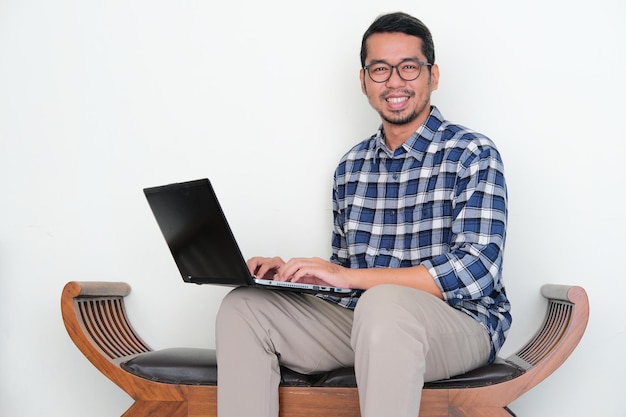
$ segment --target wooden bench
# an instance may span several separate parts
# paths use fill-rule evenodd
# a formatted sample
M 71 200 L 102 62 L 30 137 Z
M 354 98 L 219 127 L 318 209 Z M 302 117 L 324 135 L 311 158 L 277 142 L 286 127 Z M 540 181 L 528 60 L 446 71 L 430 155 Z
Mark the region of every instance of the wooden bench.
M 130 293 L 130 286 L 122 282 L 69 282 L 64 287 L 61 299 L 62 314 L 65 326 L 73 342 L 94 366 L 136 401 L 122 416 L 215 417 L 217 412 L 217 370 L 213 349 L 177 348 L 152 350 L 132 327 L 125 310 L 124 297 Z M 514 415 L 506 406 L 549 376 L 565 362 L 580 341 L 585 331 L 589 313 L 588 299 L 584 289 L 577 286 L 544 285 L 540 291 L 548 301 L 544 323 L 533 337 L 516 353 L 507 358 L 498 358 L 495 363 L 447 380 L 428 383 L 423 388 L 420 417 L 468 416 L 477 417 L 509 417 Z M 360 417 L 357 391 L 352 369 L 342 369 L 321 375 L 307 376 L 283 368 L 280 395 L 280 417 Z

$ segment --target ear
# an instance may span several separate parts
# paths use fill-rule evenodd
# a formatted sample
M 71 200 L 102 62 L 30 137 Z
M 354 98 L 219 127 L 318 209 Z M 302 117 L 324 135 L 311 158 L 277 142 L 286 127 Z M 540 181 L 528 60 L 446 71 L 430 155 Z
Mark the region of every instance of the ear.
M 439 81 L 439 74 L 440 76 L 439 68 L 437 64 L 433 64 L 432 68 L 431 66 L 430 77 L 431 91 L 433 91 L 437 90 Z
M 361 87 L 363 94 L 367 95 L 367 91 L 365 81 L 365 71 L 366 70 L 362 69 L 360 71 L 360 77 Z

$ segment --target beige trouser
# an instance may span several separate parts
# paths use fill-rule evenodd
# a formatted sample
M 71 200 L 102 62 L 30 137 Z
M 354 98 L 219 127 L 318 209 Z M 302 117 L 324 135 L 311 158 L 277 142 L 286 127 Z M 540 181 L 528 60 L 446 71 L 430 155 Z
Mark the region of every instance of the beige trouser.
M 478 322 L 433 296 L 421 291 L 394 285 L 381 285 L 366 291 L 360 299 L 354 312 L 310 295 L 253 288 L 238 288 L 229 293 L 223 301 L 217 317 L 216 334 L 218 368 L 218 417 L 278 417 L 279 364 L 301 373 L 318 373 L 342 367 L 355 367 L 362 417 L 418 417 L 423 383 L 463 373 L 487 362 L 491 350 L 487 333 Z

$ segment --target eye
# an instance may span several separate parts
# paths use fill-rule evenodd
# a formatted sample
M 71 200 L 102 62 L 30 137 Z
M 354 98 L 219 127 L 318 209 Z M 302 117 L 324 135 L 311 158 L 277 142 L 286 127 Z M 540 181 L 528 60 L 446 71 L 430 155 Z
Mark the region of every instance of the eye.
M 371 66 L 370 67 L 370 72 L 377 73 L 384 73 L 388 71 L 389 71 L 389 67 L 385 65 L 373 65 Z

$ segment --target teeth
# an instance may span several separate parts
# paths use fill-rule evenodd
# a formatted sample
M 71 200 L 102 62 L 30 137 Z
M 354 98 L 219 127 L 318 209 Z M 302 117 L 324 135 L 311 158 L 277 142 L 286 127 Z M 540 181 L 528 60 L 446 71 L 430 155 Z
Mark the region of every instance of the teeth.
M 387 99 L 387 101 L 391 103 L 399 103 L 407 100 L 407 98 L 405 97 L 392 97 Z

